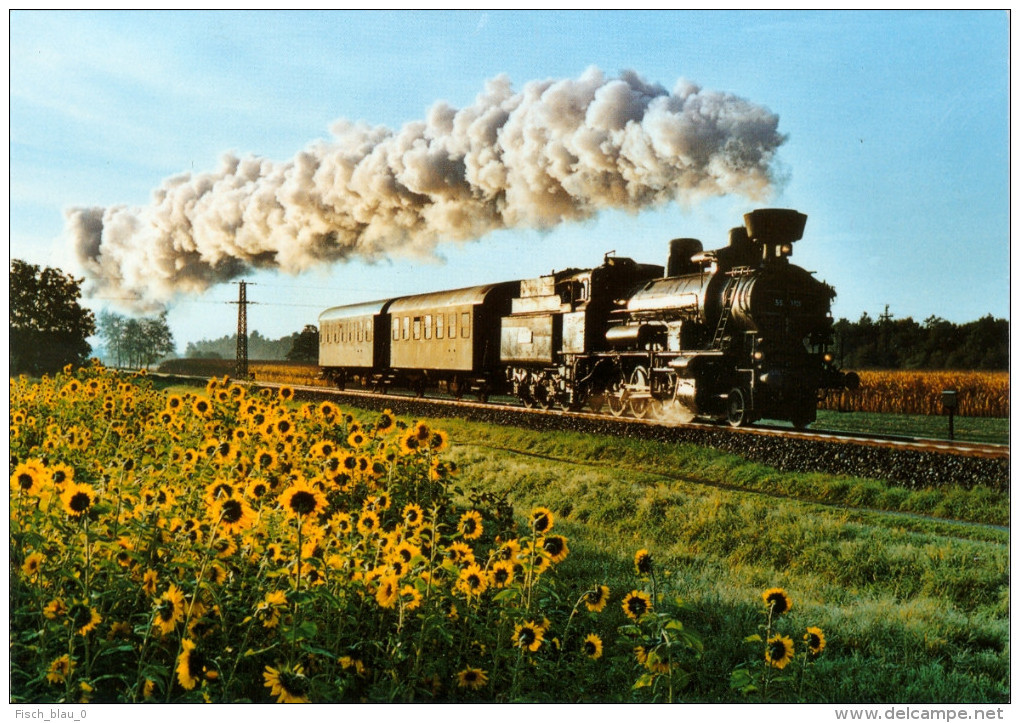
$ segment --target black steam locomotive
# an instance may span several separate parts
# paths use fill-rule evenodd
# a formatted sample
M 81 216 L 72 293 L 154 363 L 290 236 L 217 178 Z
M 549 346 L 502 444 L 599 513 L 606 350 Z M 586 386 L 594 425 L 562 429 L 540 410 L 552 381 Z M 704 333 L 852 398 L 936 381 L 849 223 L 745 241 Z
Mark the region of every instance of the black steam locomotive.
M 728 247 L 706 252 L 696 239 L 673 239 L 666 269 L 609 254 L 597 269 L 569 269 L 537 278 L 330 308 L 320 315 L 320 367 L 341 389 L 352 381 L 381 392 L 398 385 L 423 394 L 432 387 L 459 397 L 469 392 L 484 401 L 492 394 L 513 394 L 527 406 L 604 409 L 617 416 L 651 417 L 682 422 L 701 417 L 743 426 L 762 418 L 791 421 L 799 429 L 815 421 L 818 397 L 829 389 L 856 388 L 858 376 L 839 372 L 831 362 L 833 289 L 789 261 L 793 243 L 801 238 L 807 216 L 788 209 L 760 209 L 745 215 L 745 225 L 731 230 Z

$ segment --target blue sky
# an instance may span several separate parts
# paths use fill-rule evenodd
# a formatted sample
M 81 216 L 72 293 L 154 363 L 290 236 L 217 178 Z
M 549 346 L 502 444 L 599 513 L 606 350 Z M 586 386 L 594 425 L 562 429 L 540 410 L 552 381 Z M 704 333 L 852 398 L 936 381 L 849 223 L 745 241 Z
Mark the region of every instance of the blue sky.
M 672 90 L 680 79 L 745 99 L 776 114 L 784 140 L 771 167 L 783 180 L 764 202 L 729 194 L 693 204 L 668 203 L 633 213 L 615 210 L 545 230 L 522 228 L 492 231 L 477 241 L 439 244 L 441 263 L 402 258 L 326 265 L 295 276 L 265 270 L 249 273 L 249 327 L 271 338 L 299 330 L 327 306 L 548 273 L 552 268 L 595 266 L 609 249 L 648 263 L 664 263 L 669 238 L 692 235 L 717 248 L 746 211 L 762 206 L 793 207 L 809 215 L 805 238 L 795 247 L 794 260 L 837 288 L 834 316 L 856 319 L 864 312 L 922 319 L 932 315 L 963 323 L 987 314 L 1009 317 L 1009 17 L 1003 12 L 407 12 L 13 12 L 10 18 L 10 255 L 82 275 L 65 230 L 64 210 L 71 207 L 144 207 L 163 180 L 180 173 L 215 171 L 224 152 L 284 162 L 329 135 L 332 124 L 341 118 L 396 130 L 425 116 L 440 99 L 459 109 L 472 104 L 490 79 L 505 73 L 518 91 L 532 80 L 579 77 L 592 65 L 611 78 L 631 69 L 647 81 Z M 202 293 L 183 294 L 172 303 L 169 319 L 179 345 L 234 332 L 236 285 L 219 284 Z

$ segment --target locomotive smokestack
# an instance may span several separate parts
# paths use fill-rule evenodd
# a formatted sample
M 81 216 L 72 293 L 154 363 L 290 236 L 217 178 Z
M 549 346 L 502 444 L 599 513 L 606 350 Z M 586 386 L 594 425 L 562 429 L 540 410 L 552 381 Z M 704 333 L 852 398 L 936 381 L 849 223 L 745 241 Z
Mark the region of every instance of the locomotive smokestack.
M 802 238 L 807 216 L 791 209 L 759 209 L 744 215 L 746 231 L 750 238 L 764 244 L 790 244 Z
M 665 277 L 673 277 L 697 272 L 697 265 L 692 262 L 691 257 L 703 250 L 703 246 L 700 240 L 692 238 L 678 238 L 670 241 L 670 249 L 666 268 Z
M 766 109 L 731 94 L 708 91 L 681 80 L 671 92 L 628 71 L 609 79 L 593 67 L 576 79 L 536 81 L 515 93 L 506 75 L 491 80 L 472 105 L 459 109 L 437 102 L 423 120 L 406 124 L 398 131 L 340 120 L 332 126 L 332 139 L 317 141 L 286 162 L 226 155 L 219 170 L 167 179 L 145 207 L 72 208 L 66 212 L 68 233 L 88 279 L 85 291 L 117 297 L 139 296 L 139 306 L 155 307 L 184 292 L 198 292 L 261 267 L 295 274 L 313 267 L 353 259 L 375 261 L 395 255 L 432 257 L 439 242 L 477 239 L 494 230 L 515 227 L 550 228 L 565 221 L 585 220 L 610 207 L 633 211 L 670 202 L 692 203 L 711 196 L 737 193 L 753 199 L 771 191 L 773 155 L 786 138 L 777 131 L 778 117 Z

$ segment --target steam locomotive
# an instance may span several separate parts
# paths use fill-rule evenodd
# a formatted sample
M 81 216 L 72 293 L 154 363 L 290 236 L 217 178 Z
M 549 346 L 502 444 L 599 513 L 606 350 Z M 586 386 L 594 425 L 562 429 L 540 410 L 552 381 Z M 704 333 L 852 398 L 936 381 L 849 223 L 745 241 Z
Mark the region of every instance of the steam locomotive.
M 699 417 L 743 427 L 760 419 L 787 420 L 800 429 L 815 421 L 818 398 L 830 389 L 857 388 L 858 375 L 839 371 L 833 364 L 831 303 L 835 290 L 789 260 L 794 242 L 801 240 L 807 216 L 790 209 L 760 209 L 744 215 L 744 225 L 731 230 L 727 247 L 706 251 L 698 239 L 673 239 L 666 268 L 608 254 L 598 268 L 568 269 L 541 277 L 329 308 L 320 315 L 319 365 L 340 389 L 353 382 L 379 392 L 402 386 L 422 395 L 432 388 L 460 397 L 471 393 L 484 402 L 491 394 L 513 395 L 528 407 L 604 410 L 616 415 L 687 422 Z

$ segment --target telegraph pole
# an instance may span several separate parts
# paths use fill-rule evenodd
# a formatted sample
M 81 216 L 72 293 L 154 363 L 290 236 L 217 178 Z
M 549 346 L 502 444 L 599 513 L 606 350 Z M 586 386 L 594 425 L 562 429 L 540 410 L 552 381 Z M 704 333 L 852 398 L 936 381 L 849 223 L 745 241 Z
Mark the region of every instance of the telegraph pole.
M 249 378 L 248 365 L 247 313 L 247 305 L 255 302 L 247 302 L 246 287 L 251 282 L 239 281 L 239 298 L 237 302 L 227 302 L 238 304 L 237 340 L 236 355 L 235 378 L 239 380 L 245 380 Z

